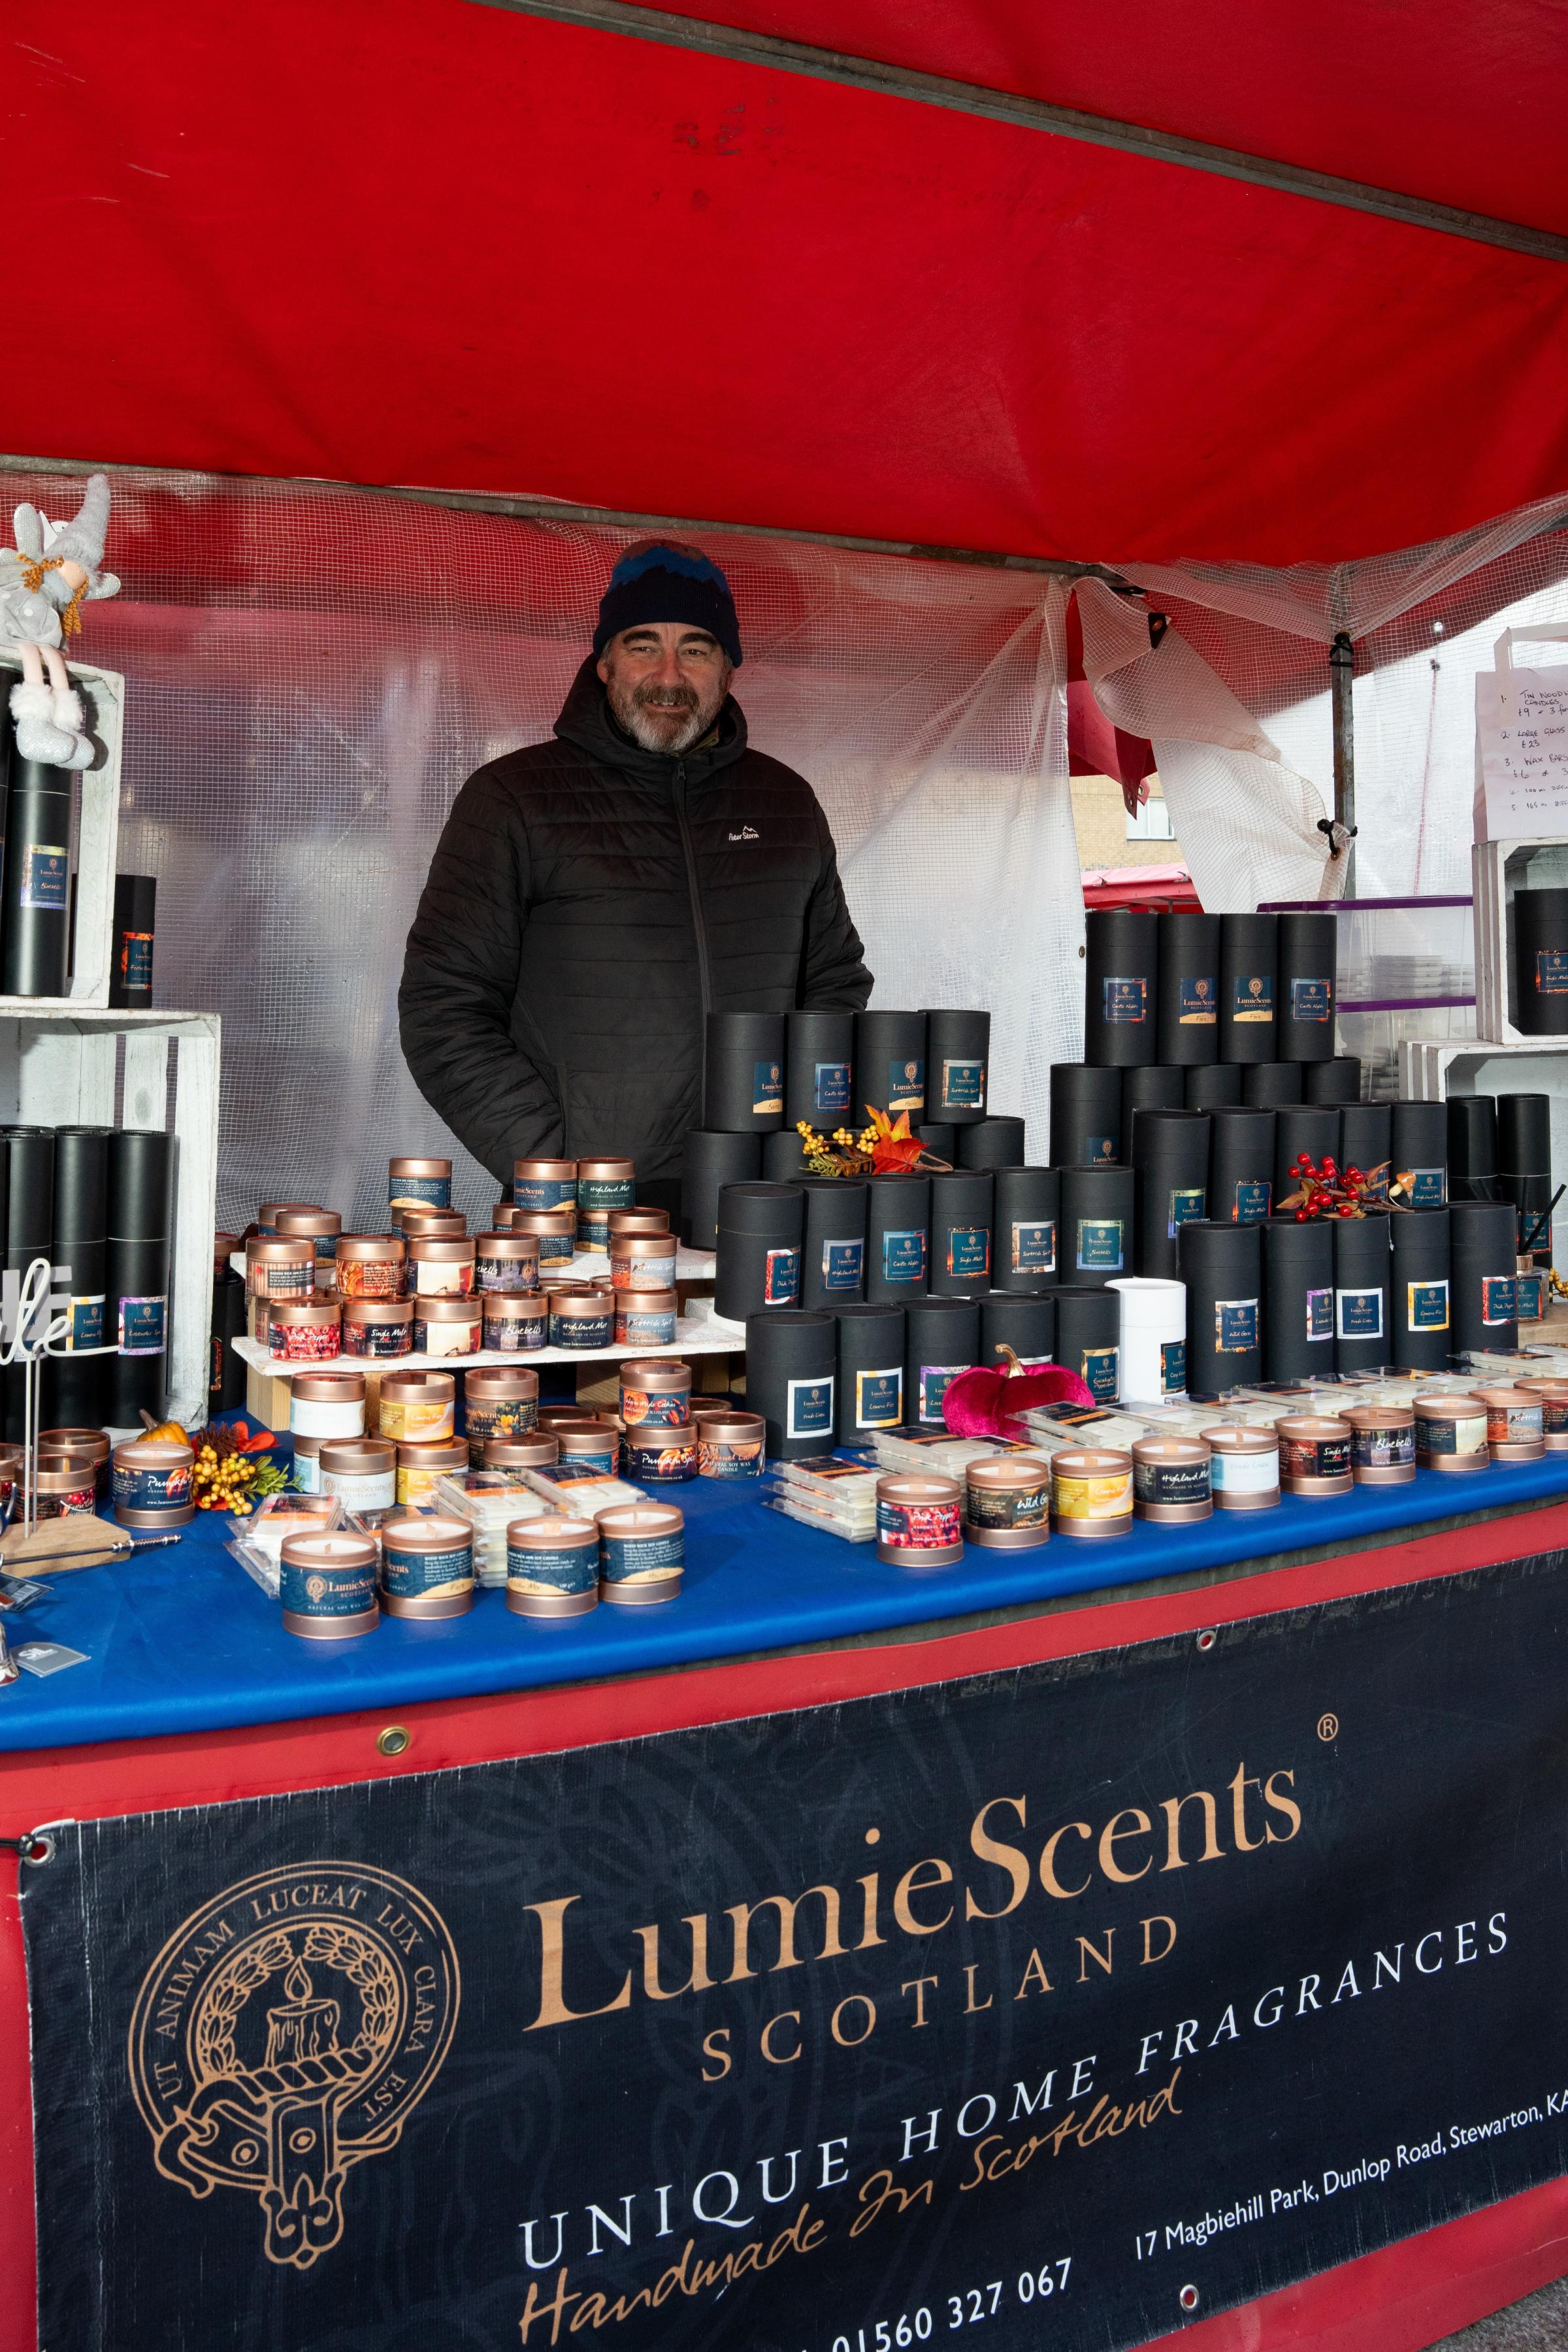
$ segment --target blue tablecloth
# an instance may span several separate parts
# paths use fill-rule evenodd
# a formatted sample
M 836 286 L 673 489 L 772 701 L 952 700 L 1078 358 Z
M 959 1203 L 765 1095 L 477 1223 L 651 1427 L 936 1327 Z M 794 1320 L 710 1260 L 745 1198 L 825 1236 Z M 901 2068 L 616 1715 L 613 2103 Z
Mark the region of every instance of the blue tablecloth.
M 500 1591 L 483 1591 L 467 1618 L 421 1624 L 389 1618 L 363 1639 L 320 1644 L 284 1633 L 278 1610 L 224 1549 L 230 1523 L 200 1517 L 180 1544 L 108 1566 L 58 1574 L 47 1597 L 6 1622 L 11 1639 L 51 1638 L 87 1653 L 89 1663 L 0 1688 L 0 1750 L 26 1750 L 277 1722 L 616 1676 L 922 1623 L 1326 1545 L 1345 1547 L 1464 1512 L 1568 1496 L 1568 1455 L 1458 1478 L 1422 1471 L 1405 1487 L 1365 1487 L 1324 1502 L 1286 1497 L 1279 1508 L 1173 1528 L 1139 1525 L 1125 1538 L 1084 1542 L 1057 1538 L 1032 1554 L 967 1549 L 961 1565 L 917 1575 L 880 1565 L 870 1544 L 853 1546 L 766 1509 L 755 1492 L 701 1481 L 661 1492 L 682 1505 L 688 1519 L 685 1591 L 673 1603 L 630 1610 L 605 1605 L 584 1618 L 544 1622 L 510 1614 Z

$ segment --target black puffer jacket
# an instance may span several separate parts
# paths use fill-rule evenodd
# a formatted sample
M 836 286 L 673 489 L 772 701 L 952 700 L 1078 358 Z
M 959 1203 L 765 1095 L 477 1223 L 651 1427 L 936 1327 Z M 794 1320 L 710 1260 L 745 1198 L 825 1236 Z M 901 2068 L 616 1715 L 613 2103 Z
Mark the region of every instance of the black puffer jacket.
M 790 769 L 748 747 L 744 716 L 731 698 L 711 738 L 679 760 L 642 751 L 614 724 L 591 656 L 577 675 L 552 741 L 513 752 L 480 769 L 462 786 L 441 837 L 408 940 L 399 1002 L 402 1049 L 422 1094 L 497 1179 L 508 1180 L 518 1154 L 630 1153 L 644 1177 L 677 1172 L 684 1131 L 700 1122 L 704 1011 L 864 1006 L 872 984 L 843 895 L 832 837 L 811 787 Z

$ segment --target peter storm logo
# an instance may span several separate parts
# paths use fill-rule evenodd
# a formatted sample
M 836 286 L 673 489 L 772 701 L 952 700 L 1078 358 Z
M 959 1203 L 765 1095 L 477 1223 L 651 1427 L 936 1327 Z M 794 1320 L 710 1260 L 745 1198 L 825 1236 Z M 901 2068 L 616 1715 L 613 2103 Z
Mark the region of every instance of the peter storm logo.
M 446 2058 L 457 2020 L 460 1992 L 458 1957 L 444 1921 L 415 1887 L 388 1873 L 353 1864 L 325 1861 L 282 1865 L 234 1885 L 191 1915 L 169 1939 L 142 1982 L 129 2032 L 128 2065 L 138 2108 L 153 2139 L 158 2169 L 199 2200 L 224 2187 L 256 2196 L 265 2215 L 264 2252 L 270 2262 L 306 2269 L 342 2236 L 342 2189 L 351 2166 L 390 2150 Z

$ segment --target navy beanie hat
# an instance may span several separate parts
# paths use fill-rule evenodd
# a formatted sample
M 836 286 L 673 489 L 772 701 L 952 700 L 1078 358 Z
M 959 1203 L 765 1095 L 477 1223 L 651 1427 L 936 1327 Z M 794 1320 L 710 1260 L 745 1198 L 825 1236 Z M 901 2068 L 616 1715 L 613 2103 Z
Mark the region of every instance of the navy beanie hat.
M 735 667 L 742 666 L 742 656 L 735 609 L 729 584 L 722 571 L 701 552 L 662 542 L 630 551 L 617 562 L 600 604 L 598 622 L 593 640 L 594 655 L 601 656 L 609 640 L 621 632 L 646 623 L 675 623 L 702 629 L 716 638 Z

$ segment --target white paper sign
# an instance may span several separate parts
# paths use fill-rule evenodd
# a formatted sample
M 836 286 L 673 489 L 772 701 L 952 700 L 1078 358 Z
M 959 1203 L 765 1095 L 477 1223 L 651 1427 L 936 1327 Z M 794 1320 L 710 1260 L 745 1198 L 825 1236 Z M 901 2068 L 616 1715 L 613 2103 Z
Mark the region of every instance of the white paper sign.
M 1516 668 L 1476 675 L 1477 720 L 1475 836 L 1478 841 L 1568 835 L 1568 667 L 1535 670 Z

